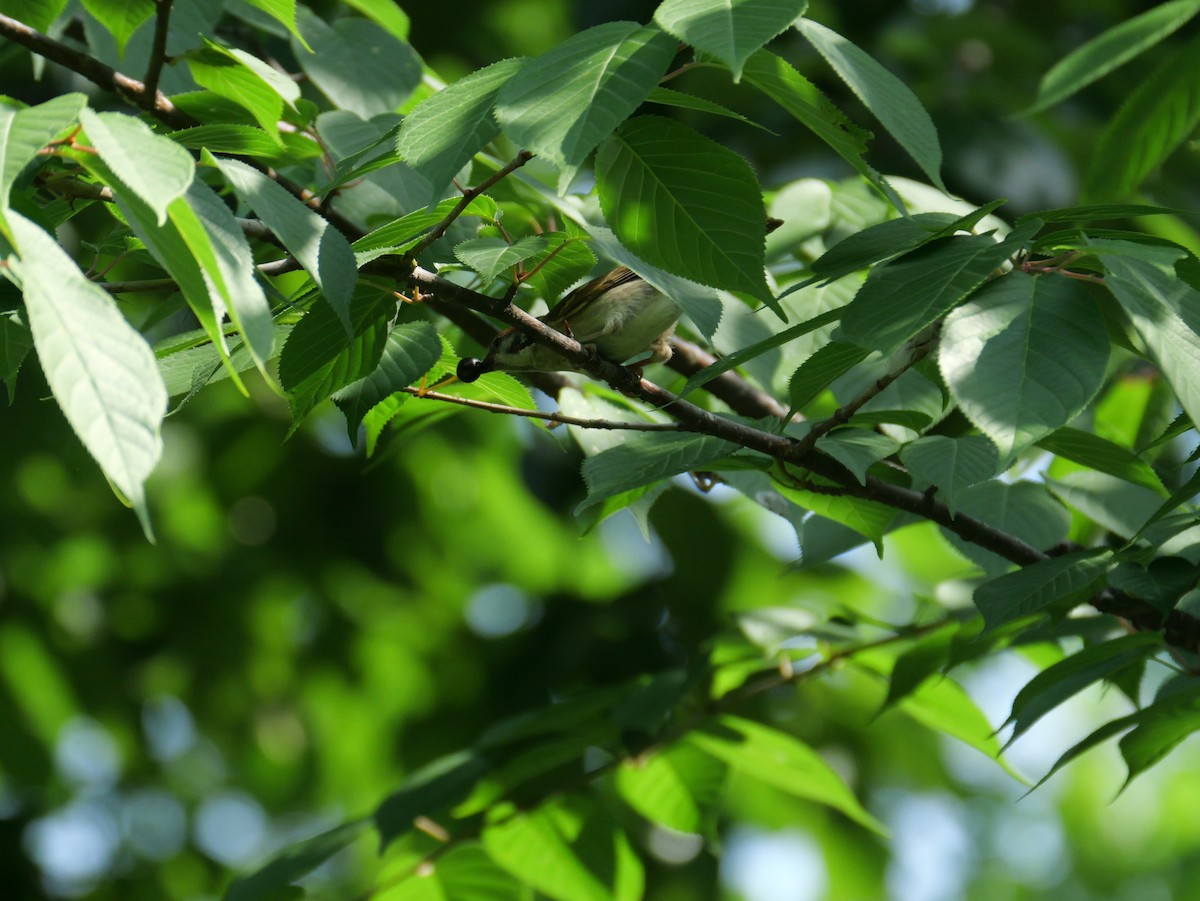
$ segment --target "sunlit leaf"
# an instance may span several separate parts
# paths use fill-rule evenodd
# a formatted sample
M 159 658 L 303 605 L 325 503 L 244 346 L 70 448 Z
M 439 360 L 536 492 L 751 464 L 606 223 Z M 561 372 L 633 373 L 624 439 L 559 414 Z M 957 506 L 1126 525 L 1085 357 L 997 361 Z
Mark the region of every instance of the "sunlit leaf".
M 106 292 L 85 278 L 76 265 L 51 236 L 13 210 L 6 214 L 21 257 L 20 275 L 31 330 L 39 360 L 53 394 L 71 426 L 111 482 L 134 507 L 149 534 L 144 483 L 158 461 L 162 448 L 160 426 L 168 401 L 153 353 L 144 338 L 129 324 Z
M 358 278 L 354 254 L 343 235 L 326 220 L 295 198 L 269 177 L 237 160 L 212 158 L 242 201 L 251 207 L 311 276 L 347 331 L 351 330 L 349 303 Z
M 63 130 L 76 121 L 86 102 L 86 96 L 77 92 L 61 95 L 38 105 L 17 110 L 0 103 L 0 206 L 7 208 L 12 187 L 27 165 L 37 158 L 38 151 Z
M 810 19 L 799 19 L 795 28 L 813 45 L 866 106 L 919 165 L 932 184 L 945 190 L 940 173 L 942 153 L 936 129 L 929 115 L 911 90 L 899 79 L 858 47 L 841 35 Z
M 688 734 L 687 742 L 724 762 L 734 770 L 794 796 L 833 807 L 864 827 L 885 835 L 885 827 L 862 807 L 851 791 L 828 763 L 814 750 L 794 736 L 740 717 L 724 714 L 709 725 Z
M 685 741 L 625 762 L 617 772 L 616 786 L 623 799 L 647 819 L 683 832 L 699 833 L 712 811 L 725 784 L 726 766 L 722 762 Z
M 1014 271 L 986 285 L 946 318 L 939 343 L 938 360 L 942 374 L 959 407 L 996 445 L 1004 460 L 1073 420 L 1098 391 L 1104 379 L 1110 351 L 1107 333 L 1094 327 L 1101 318 L 1099 307 L 1078 282 L 1054 276 L 1035 277 Z
M 524 59 L 506 59 L 478 70 L 432 95 L 421 103 L 404 119 L 396 140 L 397 153 L 432 184 L 435 195 L 443 189 L 467 162 L 499 134 L 500 128 L 493 115 L 496 99 L 502 87 L 522 66 Z
M 598 806 L 573 798 L 547 805 L 528 813 L 518 813 L 506 821 L 484 828 L 483 844 L 491 858 L 522 881 L 557 901 L 638 901 L 642 896 L 644 877 L 642 865 L 625 835 Z
M 564 193 L 579 166 L 604 138 L 639 106 L 667 69 L 677 49 L 674 39 L 656 27 L 621 21 L 605 23 L 576 34 L 539 57 L 526 61 L 519 71 L 507 80 L 496 104 L 496 119 L 514 143 L 554 163 L 562 172 L 558 188 Z
M 735 3 L 724 0 L 664 0 L 654 13 L 655 22 L 680 40 L 724 63 L 732 71 L 735 82 L 740 80 L 744 63 L 756 51 L 787 28 L 807 8 L 807 0 L 745 0 Z
M 598 150 L 596 162 L 597 188 L 606 220 L 623 243 L 645 260 L 677 275 L 715 287 L 746 292 L 759 299 L 772 302 L 764 274 L 766 212 L 757 179 L 745 159 L 682 124 L 656 116 L 640 116 L 623 124 Z
M 131 116 L 120 113 L 95 113 L 85 107 L 80 112 L 80 121 L 87 133 L 87 138 L 113 173 L 148 206 L 155 212 L 159 226 L 166 222 L 167 206 L 187 190 L 194 176 L 196 165 L 187 151 L 167 138 L 155 135 L 145 123 Z

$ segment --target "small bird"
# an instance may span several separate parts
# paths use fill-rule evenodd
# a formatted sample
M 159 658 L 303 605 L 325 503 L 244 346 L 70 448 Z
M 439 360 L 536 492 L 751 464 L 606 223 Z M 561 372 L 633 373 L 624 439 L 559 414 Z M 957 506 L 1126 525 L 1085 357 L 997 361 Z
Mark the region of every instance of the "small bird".
M 682 313 L 676 304 L 628 268 L 622 266 L 577 288 L 539 320 L 588 347 L 593 347 L 600 356 L 619 363 L 648 352 L 650 356 L 634 365 L 666 362 L 673 354 L 668 342 Z M 555 371 L 575 368 L 563 357 L 551 349 L 534 341 L 528 334 L 515 328 L 509 328 L 496 335 L 483 359 L 465 358 L 457 366 L 457 377 L 464 382 L 472 382 L 488 371 Z

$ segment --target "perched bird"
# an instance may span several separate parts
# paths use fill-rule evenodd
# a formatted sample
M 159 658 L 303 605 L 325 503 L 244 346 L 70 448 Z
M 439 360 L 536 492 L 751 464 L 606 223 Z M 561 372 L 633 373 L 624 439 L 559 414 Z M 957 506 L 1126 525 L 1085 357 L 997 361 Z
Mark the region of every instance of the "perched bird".
M 600 356 L 617 364 L 649 352 L 647 359 L 637 361 L 637 365 L 666 362 L 672 355 L 669 340 L 682 311 L 676 304 L 629 269 L 621 266 L 573 291 L 539 320 L 586 346 L 593 347 Z M 574 368 L 562 355 L 536 342 L 526 333 L 515 328 L 509 328 L 496 335 L 483 359 L 465 358 L 457 366 L 457 377 L 464 382 L 472 382 L 488 371 L 554 371 Z

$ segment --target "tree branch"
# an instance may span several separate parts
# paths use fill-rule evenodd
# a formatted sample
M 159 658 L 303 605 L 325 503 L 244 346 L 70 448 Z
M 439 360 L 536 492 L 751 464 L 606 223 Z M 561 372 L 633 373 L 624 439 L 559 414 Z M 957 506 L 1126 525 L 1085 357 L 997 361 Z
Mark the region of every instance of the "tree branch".
M 140 99 L 144 108 L 152 109 L 154 105 L 153 100 L 157 95 L 160 75 L 166 56 L 166 47 L 169 29 L 169 22 L 172 5 L 172 0 L 155 0 L 156 8 L 155 28 L 150 58 L 144 83 L 145 91 Z
M 930 520 L 971 543 L 1024 567 L 1049 558 L 1048 554 L 1009 533 L 960 512 L 955 513 L 931 495 L 868 476 L 863 484 L 838 461 L 794 438 L 772 433 L 711 413 L 642 378 L 637 372 L 591 355 L 579 343 L 542 323 L 521 309 L 448 282 L 420 267 L 413 267 L 413 280 L 444 300 L 461 304 L 521 328 L 542 344 L 557 351 L 574 366 L 620 391 L 676 418 L 680 431 L 701 433 L 721 438 L 787 463 L 797 465 L 836 484 L 847 495 L 874 502 Z M 1108 592 L 1091 599 L 1096 609 L 1127 619 L 1140 628 L 1162 629 L 1162 617 L 1148 602 L 1115 592 Z M 1167 625 L 1184 649 L 1200 648 L 1200 619 L 1174 610 Z M 855 401 L 865 402 L 879 392 L 868 390 Z M 892 380 L 916 360 L 911 360 L 888 380 Z
M 705 383 L 704 390 L 723 401 L 736 413 L 755 419 L 774 417 L 783 420 L 789 411 L 771 395 L 755 387 L 733 371 L 726 371 Z M 672 339 L 673 355 L 666 365 L 677 372 L 689 377 L 716 362 L 717 358 L 693 343 L 677 336 Z
M 152 112 L 155 116 L 173 127 L 182 128 L 199 124 L 176 108 L 162 92 L 149 92 L 144 83 L 118 72 L 97 59 L 37 31 L 17 20 L 0 14 L 0 35 L 84 77 L 102 89 L 116 93 L 138 106 Z
M 440 222 L 412 249 L 405 255 L 411 259 L 415 259 L 428 247 L 443 236 L 451 224 L 458 218 L 474 199 L 533 158 L 533 154 L 522 149 L 513 160 L 470 190 L 464 191 L 461 199 L 445 218 Z
M 904 363 L 880 377 L 852 400 L 838 409 L 828 418 L 814 424 L 810 431 L 801 439 L 799 445 L 801 450 L 806 453 L 814 448 L 819 439 L 834 429 L 847 423 L 859 410 L 882 392 L 928 354 L 933 346 L 935 336 L 931 335 L 912 346 L 909 356 Z

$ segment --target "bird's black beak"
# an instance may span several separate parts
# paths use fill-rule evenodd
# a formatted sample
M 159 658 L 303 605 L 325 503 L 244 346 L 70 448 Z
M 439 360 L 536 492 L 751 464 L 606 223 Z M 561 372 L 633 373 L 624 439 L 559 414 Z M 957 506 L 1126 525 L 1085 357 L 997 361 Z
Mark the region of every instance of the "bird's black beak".
M 463 358 L 459 363 L 457 367 L 456 374 L 458 379 L 463 382 L 468 383 L 475 381 L 483 374 L 492 370 L 493 367 L 485 360 L 474 358 Z

